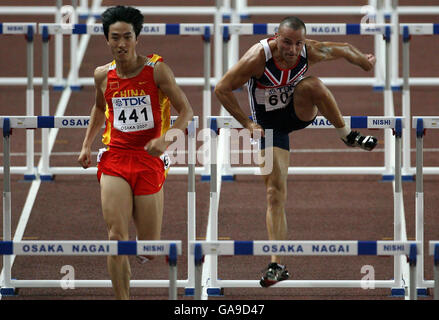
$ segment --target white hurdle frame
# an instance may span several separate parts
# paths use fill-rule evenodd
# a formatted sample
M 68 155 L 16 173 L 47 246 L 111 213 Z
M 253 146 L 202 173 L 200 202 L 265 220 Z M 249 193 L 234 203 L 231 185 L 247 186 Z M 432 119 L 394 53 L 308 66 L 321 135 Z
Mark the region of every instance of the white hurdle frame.
M 3 192 L 3 241 L 12 241 L 11 222 L 11 194 L 10 161 L 10 143 L 11 129 L 72 128 L 86 128 L 90 117 L 70 117 L 38 116 L 28 117 L 12 116 L 10 117 L 0 116 L 0 126 L 3 130 L 3 151 L 4 155 L 3 168 L 4 173 Z M 198 126 L 198 117 L 194 117 L 188 126 L 188 192 L 187 196 L 188 224 L 187 228 L 188 248 L 190 241 L 195 241 L 196 233 L 196 205 L 195 182 L 196 138 L 196 129 Z M 12 255 L 8 254 L 3 256 L 3 268 L 2 272 L 3 276 L 0 280 L 1 287 L 9 288 L 13 288 L 12 285 L 18 285 L 22 287 L 59 287 L 60 282 L 57 280 L 32 280 L 28 281 L 24 280 L 11 281 Z M 177 287 L 184 287 L 189 290 L 194 287 L 192 255 L 188 252 L 188 278 L 185 280 L 176 280 Z M 169 281 L 161 280 L 132 280 L 131 284 L 135 287 L 164 287 L 169 285 Z M 80 287 L 111 287 L 111 281 L 107 280 L 78 280 L 74 282 Z M 173 115 L 171 122 L 175 121 L 177 117 Z M 77 121 L 81 121 L 81 125 L 77 126 Z
M 415 204 L 415 218 L 416 240 L 423 244 L 424 244 L 424 198 L 423 177 L 425 169 L 423 163 L 423 143 L 426 129 L 439 129 L 439 117 L 418 116 L 412 118 L 412 128 L 416 129 L 416 181 Z M 419 285 L 418 291 L 424 294 L 428 294 L 426 288 L 431 288 L 435 286 L 435 282 L 430 280 L 425 280 L 424 275 L 424 248 L 422 245 L 419 252 L 420 256 L 419 265 L 417 272 L 417 282 Z
M 211 115 L 211 92 L 210 88 L 211 84 L 210 73 L 211 64 L 210 60 L 211 46 L 211 34 L 212 24 L 144 24 L 141 35 L 197 35 L 202 36 L 204 44 L 203 112 L 204 119 Z M 58 34 L 69 35 L 77 34 L 98 35 L 103 35 L 103 26 L 100 24 L 75 24 L 72 29 L 63 28 L 61 24 L 42 23 L 38 25 L 39 32 L 43 35 L 43 100 L 42 104 L 43 116 L 49 116 L 49 101 L 47 97 L 49 93 L 48 84 L 49 84 L 48 69 L 49 58 L 48 55 L 48 46 L 49 36 Z M 77 167 L 50 167 L 50 157 L 49 153 L 47 133 L 42 138 L 42 170 L 38 173 L 41 180 L 51 180 L 53 175 L 66 174 L 95 174 L 94 170 L 89 170 L 85 171 Z M 183 167 L 171 168 L 168 174 L 188 174 L 188 167 Z M 205 168 L 201 167 L 195 167 L 195 174 L 201 174 L 205 172 Z M 186 78 L 182 82 L 194 85 L 193 80 Z M 71 66 L 75 70 L 78 68 Z M 43 129 L 44 133 L 48 129 Z M 83 84 L 80 79 L 80 84 Z
M 342 6 L 338 7 L 327 5 L 329 6 L 247 6 L 246 0 L 239 0 L 239 5 L 237 6 L 238 12 L 241 16 L 258 15 L 284 15 L 293 12 L 298 15 L 320 15 L 324 14 L 331 15 L 361 15 L 365 13 L 362 11 L 363 6 Z M 136 6 L 144 15 L 213 15 L 215 12 L 215 6 Z M 55 15 L 57 8 L 53 6 L 0 6 L 0 15 Z M 426 15 L 439 14 L 439 6 L 399 6 L 396 8 L 399 15 Z M 87 6 L 87 0 L 81 0 L 81 4 L 78 8 L 78 13 L 81 18 L 100 15 L 107 7 L 102 7 L 94 9 Z M 229 14 L 229 9 L 226 5 L 222 10 L 225 14 Z M 230 0 L 222 0 L 225 2 L 230 2 Z M 390 14 L 388 10 L 384 13 Z M 368 1 L 371 3 L 377 1 Z
M 395 148 L 394 167 L 395 171 L 394 188 L 394 241 L 406 241 L 403 231 L 403 223 L 404 209 L 402 189 L 401 162 L 401 144 L 402 131 L 404 127 L 404 118 L 400 117 L 379 117 L 365 116 L 357 117 L 353 116 L 351 117 L 344 117 L 345 122 L 353 128 L 393 129 L 395 136 Z M 209 117 L 211 131 L 210 142 L 210 165 L 211 169 L 210 192 L 209 222 L 206 241 L 218 241 L 218 223 L 219 191 L 221 184 L 221 171 L 223 156 L 222 151 L 217 151 L 218 141 L 218 130 L 223 128 L 232 129 L 239 129 L 243 127 L 237 120 L 230 116 L 224 116 L 220 117 Z M 228 286 L 232 287 L 247 286 L 250 284 L 239 280 L 231 280 L 226 282 L 218 280 L 218 260 L 216 255 L 210 255 L 208 258 L 209 273 L 206 277 L 209 279 L 208 290 L 215 292 L 219 292 L 219 282 L 223 287 Z M 399 295 L 404 288 L 402 286 L 403 281 L 402 262 L 401 257 L 394 256 L 394 281 L 378 283 L 382 287 L 386 287 L 391 288 L 395 295 Z M 319 287 L 317 286 L 327 287 L 329 284 L 335 287 L 354 286 L 360 286 L 360 282 L 328 281 L 315 281 L 312 286 Z M 334 127 L 325 118 L 319 116 L 311 127 L 328 129 Z M 294 287 L 297 282 L 286 282 Z M 251 286 L 258 286 L 257 281 L 253 281 Z M 257 167 L 253 173 L 260 169 Z
M 385 74 L 384 97 L 384 117 L 392 117 L 395 115 L 393 102 L 393 93 L 391 83 L 391 61 L 390 57 L 391 51 L 392 25 L 386 24 L 351 24 L 340 23 L 336 24 L 307 24 L 307 35 L 380 35 L 384 36 L 385 46 Z M 394 161 L 394 141 L 391 136 L 391 132 L 386 131 L 384 144 L 385 150 L 385 157 L 383 167 L 340 167 L 336 168 L 318 167 L 289 167 L 288 174 L 374 174 L 382 175 L 384 180 L 393 180 L 394 175 L 392 168 Z M 277 30 L 278 24 L 272 23 L 267 24 L 222 24 L 221 29 L 222 33 L 240 35 L 273 35 Z M 342 79 L 337 78 L 327 84 L 352 85 L 357 85 L 372 84 L 376 78 L 365 79 L 358 81 L 353 81 L 349 78 Z M 225 170 L 226 174 L 252 174 L 256 168 L 239 168 L 227 167 Z M 228 41 L 225 39 L 223 44 L 225 48 L 222 52 L 228 52 Z M 328 82 L 329 78 L 326 79 L 322 78 L 322 82 Z
M 393 79 L 392 75 L 393 61 L 390 57 L 394 46 L 392 44 L 394 40 L 398 40 L 397 33 L 402 35 L 402 57 L 403 67 L 402 88 L 402 115 L 406 121 L 403 138 L 403 180 L 412 180 L 416 169 L 411 167 L 410 106 L 410 86 L 431 84 L 432 79 L 417 79 L 417 82 L 411 81 L 410 75 L 409 44 L 412 35 L 439 35 L 439 24 L 431 23 L 413 23 L 393 24 L 339 24 L 307 24 L 307 35 L 314 35 L 380 35 L 384 36 L 385 46 L 385 74 L 384 97 L 384 116 L 394 116 L 393 97 L 393 91 L 401 89 L 399 85 L 392 84 Z M 221 24 L 222 33 L 237 35 L 253 35 L 257 34 L 266 35 L 274 34 L 277 30 L 278 24 L 271 23 L 267 24 Z M 393 148 L 393 140 L 386 131 L 385 142 L 385 158 L 384 165 L 386 169 L 384 172 L 380 171 L 366 170 L 370 174 L 382 174 L 387 181 L 392 178 L 391 165 L 394 161 Z M 322 81 L 329 85 L 342 85 L 346 86 L 367 85 L 372 85 L 377 78 L 362 79 L 354 78 L 339 79 L 335 78 L 322 78 Z M 323 174 L 327 172 L 325 168 L 314 168 L 310 169 L 300 168 L 289 168 L 289 174 L 302 173 L 296 171 L 307 170 L 306 174 Z M 341 168 L 337 174 L 365 173 L 362 167 L 356 168 Z M 439 167 L 428 167 L 423 169 L 426 174 L 439 174 Z M 223 51 L 227 54 L 229 45 L 228 38 L 223 38 Z M 247 169 L 239 168 L 236 174 L 251 174 L 252 169 Z M 235 168 L 226 167 L 224 175 L 233 175 Z M 224 63 L 229 60 L 225 58 Z
M 169 278 L 168 282 L 169 292 L 169 300 L 177 300 L 177 255 L 181 255 L 182 251 L 181 240 L 155 241 L 60 241 L 55 241 L 45 240 L 43 241 L 0 241 L 0 255 L 7 256 L 13 255 L 52 256 L 98 256 L 121 255 L 166 255 L 169 266 Z M 14 280 L 10 278 L 12 273 L 8 272 L 0 289 L 1 295 L 15 295 L 15 288 L 32 287 L 62 287 L 63 284 L 75 287 L 84 287 L 84 280 L 67 280 L 50 280 Z M 131 280 L 132 284 L 139 281 Z M 92 280 L 99 284 L 98 280 Z
M 34 36 L 37 30 L 37 23 L 2 23 L 0 27 L 1 31 L 0 34 L 19 35 L 25 35 L 27 43 L 27 52 L 26 57 L 27 61 L 26 66 L 27 73 L 26 86 L 26 116 L 34 116 Z M 34 161 L 34 132 L 30 130 L 26 132 L 26 165 L 23 167 L 15 167 L 13 172 L 23 174 L 25 180 L 32 180 L 36 178 L 36 173 Z M 3 168 L 0 168 L 0 173 L 3 173 Z
M 415 166 L 415 168 L 411 166 L 411 149 L 410 122 L 411 116 L 410 93 L 410 44 L 411 36 L 427 35 L 431 36 L 435 35 L 439 35 L 439 24 L 430 23 L 428 24 L 422 23 L 424 24 L 400 24 L 400 33 L 402 36 L 402 48 L 403 70 L 402 101 L 402 115 L 405 117 L 406 125 L 404 129 L 403 150 L 403 169 L 402 167 L 403 176 L 412 177 L 417 171 Z M 439 174 L 439 167 L 424 167 L 423 170 L 425 174 Z
M 345 6 L 341 7 L 319 6 L 247 6 L 246 1 L 238 0 L 233 8 L 230 7 L 230 1 L 224 1 L 224 6 L 221 5 L 223 1 L 217 0 L 215 6 L 138 6 L 137 8 L 145 15 L 164 15 L 168 16 L 179 15 L 193 15 L 214 16 L 217 21 L 216 23 L 221 23 L 220 17 L 224 15 L 230 15 L 232 19 L 254 15 L 268 14 L 281 15 L 293 14 L 298 15 L 314 15 L 318 14 L 335 15 L 365 15 L 365 6 Z M 398 2 L 394 0 L 391 5 L 389 0 L 369 0 L 369 4 L 375 10 L 379 23 L 384 22 L 384 16 L 388 16 L 392 17 L 391 22 L 395 27 L 398 23 L 399 19 L 399 15 L 429 15 L 439 12 L 439 6 L 398 6 Z M 26 14 L 41 15 L 54 15 L 57 23 L 59 22 L 60 10 L 60 6 L 36 6 L 32 7 L 20 6 L 0 6 L 0 15 Z M 75 14 L 82 18 L 98 17 L 107 7 L 100 6 L 98 2 L 93 2 L 93 7 L 91 8 L 81 0 L 81 5 L 75 10 Z M 411 79 L 412 85 L 439 85 L 439 78 L 416 78 Z M 220 72 L 215 74 L 217 81 L 221 71 L 221 46 L 215 45 L 215 51 L 216 69 Z M 394 80 L 395 75 L 397 75 L 397 64 L 392 62 L 392 81 L 399 83 L 401 79 Z M 392 40 L 392 49 L 393 55 L 397 54 L 398 47 L 397 42 Z M 25 84 L 24 79 L 18 78 L 8 80 L 17 84 Z M 8 79 L 0 79 L 0 85 L 7 85 Z M 57 71 L 57 76 L 53 81 L 55 84 L 59 83 L 59 71 Z M 62 56 L 58 45 L 56 51 L 56 56 Z M 377 58 L 381 56 L 380 52 L 382 48 L 376 51 Z M 60 62 L 57 62 L 57 69 L 61 69 Z M 376 73 L 381 80 L 381 75 L 376 70 Z M 38 84 L 40 79 L 36 79 L 36 84 Z M 201 85 L 201 80 L 195 80 Z M 375 43 L 379 41 L 377 35 Z
M 180 78 L 184 84 L 203 84 L 203 115 L 205 119 L 211 114 L 211 85 L 215 83 L 216 79 L 210 77 L 210 49 L 211 30 L 217 28 L 216 24 L 145 24 L 141 34 L 154 35 L 181 34 L 201 35 L 204 40 L 204 78 L 202 83 L 194 78 Z M 386 42 L 386 83 L 384 91 L 384 116 L 394 116 L 390 70 L 391 66 L 389 57 L 391 41 L 396 37 L 390 37 L 392 26 L 384 24 L 308 24 L 309 35 L 334 34 L 342 35 L 351 34 L 374 35 L 376 36 L 386 34 L 386 39 L 391 40 Z M 218 32 L 223 33 L 226 28 L 232 36 L 249 34 L 271 34 L 275 32 L 278 24 L 220 24 Z M 43 34 L 44 27 L 47 26 L 49 35 L 72 34 L 102 34 L 102 26 L 98 24 L 75 24 L 73 29 L 62 29 L 62 24 L 39 24 L 39 32 Z M 409 34 L 437 34 L 439 29 L 438 24 L 401 24 L 399 33 L 404 34 L 406 29 L 410 30 Z M 393 141 L 386 132 L 385 143 L 385 179 L 392 179 L 391 165 L 393 161 L 392 146 Z M 404 63 L 405 70 L 403 92 L 403 115 L 407 120 L 410 116 L 409 95 L 408 88 L 410 79 L 407 72 L 408 63 Z M 410 161 L 410 135 L 405 133 L 403 141 L 403 168 L 404 174 L 414 172 L 414 168 L 408 168 Z M 47 132 L 43 141 L 43 179 L 50 179 L 49 157 L 47 143 Z M 43 89 L 42 94 L 43 110 L 48 110 L 48 97 L 49 91 L 48 86 L 52 80 L 46 74 L 42 76 Z M 360 83 L 351 79 L 344 81 L 326 79 L 321 78 L 329 84 L 352 85 L 359 85 Z M 92 78 L 83 78 L 78 80 L 83 84 L 91 85 L 94 83 Z M 31 170 L 35 173 L 28 177 L 35 177 L 38 173 L 28 160 L 27 171 Z M 43 70 L 46 70 L 48 62 L 48 51 L 43 57 Z M 439 168 L 428 168 L 427 173 L 439 173 Z M 12 173 L 20 173 L 23 168 L 12 167 Z M 227 53 L 227 41 L 223 38 L 223 51 Z M 197 174 L 206 173 L 206 168 L 197 168 Z M 27 153 L 28 159 L 34 158 L 30 149 Z M 43 37 L 43 49 L 47 44 L 48 38 Z M 322 174 L 321 169 L 313 168 L 316 174 Z M 345 174 L 352 173 L 353 168 L 349 168 Z M 359 167 L 359 174 L 363 174 L 363 168 Z M 408 45 L 408 41 L 404 41 L 404 48 Z M 292 175 L 297 167 L 289 171 Z M 58 170 L 57 174 L 62 174 L 62 170 Z M 9 24 L 4 24 L 6 31 Z M 265 33 L 259 30 L 266 28 Z M 226 58 L 222 64 L 228 63 Z M 77 71 L 77 66 L 71 69 Z M 226 173 L 233 173 L 228 169 Z M 379 175 L 383 172 L 374 172 Z M 404 57 L 404 62 L 409 59 Z M 370 78 L 373 83 L 375 78 Z M 409 51 L 404 49 L 404 53 Z M 409 130 L 406 125 L 405 130 Z M 49 115 L 43 112 L 43 115 Z
M 327 256 L 392 255 L 396 258 L 406 254 L 410 264 L 409 296 L 411 300 L 417 300 L 416 279 L 417 260 L 421 243 L 413 241 L 292 241 L 198 241 L 191 243 L 191 252 L 194 256 L 195 274 L 196 283 L 194 299 L 200 300 L 202 295 L 201 268 L 205 255 L 211 256 L 228 255 L 266 255 L 299 256 Z M 394 280 L 368 280 L 366 284 L 364 280 L 285 280 L 273 285 L 278 288 L 315 288 L 324 287 L 328 288 L 339 287 L 355 288 L 369 285 L 375 288 L 388 288 L 398 283 Z M 258 280 L 215 280 L 216 284 L 222 287 L 260 287 Z
M 195 35 L 202 36 L 206 46 L 210 51 L 210 40 L 213 28 L 213 24 L 209 23 L 182 23 L 178 24 L 154 23 L 144 23 L 141 31 L 140 36 L 146 35 L 150 36 L 154 35 L 158 36 L 162 35 L 186 35 L 184 36 Z M 70 28 L 65 28 L 65 25 L 57 23 L 39 23 L 38 26 L 39 33 L 42 33 L 43 28 L 47 26 L 49 35 L 56 35 L 60 34 L 65 35 L 88 35 L 92 36 L 99 35 L 103 35 L 103 25 L 98 23 L 75 24 Z M 203 77 L 177 77 L 176 80 L 178 85 L 185 86 L 204 86 L 207 81 L 211 85 L 215 85 L 215 79 L 210 77 L 207 80 Z M 78 86 L 94 86 L 94 81 L 93 77 L 84 77 L 78 79 Z M 21 80 L 13 78 L 12 79 L 6 78 L 5 81 L 1 81 L 0 84 L 9 80 L 11 84 L 21 84 Z M 56 82 L 54 78 L 49 78 L 49 84 L 53 84 Z M 204 59 L 210 61 L 210 52 L 208 56 L 204 56 Z M 78 67 L 76 64 L 71 66 L 77 71 Z M 36 81 L 37 84 L 42 82 Z

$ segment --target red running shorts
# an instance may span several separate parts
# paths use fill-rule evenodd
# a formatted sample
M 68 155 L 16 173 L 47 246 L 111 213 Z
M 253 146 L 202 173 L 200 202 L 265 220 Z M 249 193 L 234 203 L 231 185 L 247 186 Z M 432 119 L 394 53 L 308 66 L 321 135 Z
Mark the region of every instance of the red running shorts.
M 120 177 L 126 180 L 130 185 L 134 195 L 147 195 L 157 193 L 162 187 L 166 177 L 170 159 L 162 160 L 163 157 L 154 157 L 150 155 L 145 151 L 118 151 L 101 149 L 98 158 L 98 166 L 97 177 L 99 182 L 102 174 Z M 170 158 L 166 154 L 165 157 Z

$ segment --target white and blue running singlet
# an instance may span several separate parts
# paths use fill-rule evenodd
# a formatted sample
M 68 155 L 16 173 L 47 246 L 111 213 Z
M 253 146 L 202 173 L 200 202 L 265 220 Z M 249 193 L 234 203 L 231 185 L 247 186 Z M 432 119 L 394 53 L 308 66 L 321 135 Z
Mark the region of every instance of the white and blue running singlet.
M 295 87 L 304 77 L 304 75 L 308 68 L 308 64 L 306 46 L 304 45 L 296 64 L 292 67 L 288 69 L 283 69 L 278 66 L 272 55 L 268 42 L 274 38 L 260 40 L 265 53 L 265 67 L 263 75 L 257 79 L 253 77 L 248 80 L 247 84 L 249 97 L 249 101 L 253 120 L 259 124 L 265 129 L 274 129 L 275 138 L 274 145 L 276 145 L 276 134 L 286 134 L 287 146 L 284 141 L 278 146 L 289 150 L 288 137 L 288 133 L 294 130 L 303 129 L 313 121 L 307 122 L 302 121 L 295 115 L 293 103 L 293 94 Z M 285 136 L 281 138 L 285 141 Z

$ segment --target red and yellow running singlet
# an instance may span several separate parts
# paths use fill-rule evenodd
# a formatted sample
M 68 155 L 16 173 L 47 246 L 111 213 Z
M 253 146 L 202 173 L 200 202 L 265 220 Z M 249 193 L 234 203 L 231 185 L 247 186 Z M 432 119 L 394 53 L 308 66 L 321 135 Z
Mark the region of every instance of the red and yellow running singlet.
M 148 56 L 142 71 L 137 75 L 131 78 L 123 79 L 118 77 L 116 71 L 116 64 L 114 60 L 111 64 L 107 75 L 107 85 L 105 93 L 105 97 L 107 105 L 106 110 L 106 125 L 102 141 L 109 149 L 144 150 L 144 146 L 152 139 L 157 138 L 166 132 L 170 126 L 170 103 L 169 99 L 155 84 L 153 75 L 155 63 L 164 59 L 154 53 L 153 55 Z

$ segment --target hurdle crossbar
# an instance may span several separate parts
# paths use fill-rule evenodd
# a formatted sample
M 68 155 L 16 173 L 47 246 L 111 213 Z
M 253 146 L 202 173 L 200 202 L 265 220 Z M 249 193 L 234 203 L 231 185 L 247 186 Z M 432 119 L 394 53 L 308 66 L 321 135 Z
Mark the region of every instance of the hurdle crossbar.
M 199 267 L 203 262 L 203 255 L 210 255 L 218 256 L 223 255 L 268 255 L 297 256 L 355 256 L 364 255 L 387 256 L 391 255 L 396 256 L 406 255 L 409 259 L 411 268 L 410 279 L 410 299 L 416 299 L 416 278 L 415 274 L 417 257 L 421 246 L 420 242 L 412 241 L 293 241 L 196 241 L 191 243 L 191 251 L 194 256 L 195 272 L 201 272 Z M 362 287 L 370 285 L 374 287 L 391 287 L 396 284 L 395 280 L 368 280 L 368 284 L 363 280 L 286 280 L 276 284 L 276 287 L 294 287 L 307 288 L 330 287 Z M 217 279 L 215 283 L 221 287 L 260 287 L 259 280 L 221 280 Z M 195 299 L 201 299 L 201 281 L 196 286 L 196 290 Z M 201 275 L 195 275 L 194 278 L 199 280 Z
M 353 166 L 349 167 L 288 167 L 288 174 L 359 174 L 382 175 L 387 179 L 393 178 L 393 175 L 389 172 L 385 166 L 369 167 L 356 167 Z M 372 116 L 344 116 L 344 120 L 347 126 L 352 128 L 375 129 L 394 129 L 396 125 L 396 121 L 404 118 L 398 117 Z M 223 128 L 234 129 L 242 129 L 242 125 L 231 116 L 220 116 L 216 117 L 209 117 L 211 125 L 211 129 L 215 130 Z M 305 129 L 326 129 L 335 128 L 328 120 L 321 116 L 319 116 Z M 228 169 L 231 174 L 258 174 L 261 168 L 257 167 L 232 167 Z
M 285 15 L 290 12 L 299 15 L 359 15 L 365 15 L 364 6 L 265 6 L 243 6 L 239 12 L 241 16 L 274 14 L 279 15 Z M 211 15 L 215 14 L 216 10 L 215 6 L 139 6 L 138 9 L 145 15 Z M 53 6 L 0 6 L 0 15 L 55 15 L 57 8 Z M 397 13 L 400 15 L 424 15 L 439 14 L 439 6 L 397 6 Z M 103 6 L 95 9 L 91 9 L 86 7 L 78 7 L 78 13 L 81 18 L 85 18 L 90 16 L 99 17 L 107 7 Z M 223 14 L 228 14 L 227 8 L 222 8 Z
M 3 148 L 4 152 L 3 171 L 4 176 L 3 185 L 3 241 L 12 241 L 11 237 L 11 192 L 10 169 L 10 139 L 13 129 L 62 128 L 84 128 L 88 125 L 89 117 L 66 117 L 44 116 L 23 117 L 19 116 L 14 116 L 10 117 L 0 117 L 0 126 L 3 132 Z M 195 185 L 195 167 L 196 129 L 198 125 L 198 117 L 194 117 L 192 121 L 188 124 L 188 166 L 186 171 L 188 175 L 188 193 L 187 197 L 188 223 L 188 242 L 195 239 L 196 232 L 195 225 L 195 212 L 196 208 Z M 3 280 L 6 286 L 10 285 L 12 262 L 11 255 L 5 255 L 3 258 Z M 192 259 L 190 254 L 188 254 L 188 279 L 177 281 L 177 286 L 183 286 L 190 289 L 194 284 L 194 280 L 191 278 L 193 273 L 192 269 L 193 264 L 189 263 Z M 111 286 L 111 282 L 103 280 L 105 282 L 97 282 L 85 280 L 80 284 L 83 286 L 92 286 L 96 284 L 106 286 Z M 150 282 L 146 280 L 136 285 L 162 286 L 167 285 L 164 281 L 160 280 Z M 48 286 L 44 281 L 33 280 L 32 285 L 37 286 L 39 285 Z M 59 282 L 55 281 L 50 283 L 58 287 Z M 171 124 L 175 121 L 177 117 L 171 117 Z M 18 283 L 23 286 L 26 283 Z
M 92 256 L 133 255 L 166 255 L 169 267 L 169 279 L 168 283 L 169 289 L 169 300 L 177 300 L 177 255 L 181 255 L 182 251 L 181 241 L 177 240 L 167 241 L 145 241 L 141 240 L 137 241 L 52 241 L 0 241 L 0 255 L 8 255 L 69 256 Z M 4 282 L 0 288 L 1 294 L 8 295 L 14 294 L 15 288 L 30 286 L 37 284 L 34 280 L 24 280 L 14 281 L 9 278 L 4 278 Z M 46 286 L 52 284 L 59 286 L 63 281 L 56 281 L 46 282 Z M 68 285 L 75 285 L 69 281 Z M 45 282 L 44 279 L 40 283 Z
M 0 116 L 0 128 L 2 128 L 5 119 L 9 119 L 10 121 L 11 128 L 24 129 L 49 129 L 54 128 L 63 129 L 86 128 L 89 124 L 89 116 Z M 48 177 L 52 175 L 73 174 L 95 175 L 97 172 L 97 168 L 93 167 L 85 169 L 78 167 L 51 167 L 47 165 L 44 175 Z M 169 174 L 173 174 L 184 175 L 188 174 L 188 167 L 171 167 L 169 170 Z M 21 167 L 11 167 L 10 170 L 11 174 L 23 174 Z M 199 126 L 199 116 L 194 116 L 192 126 L 195 131 Z M 196 141 L 196 134 L 194 130 L 193 135 L 188 135 L 189 144 L 193 146 L 192 139 Z M 195 167 L 195 174 L 201 174 L 205 169 L 201 167 Z M 191 152 L 195 154 L 196 150 L 196 146 L 187 151 L 189 157 Z M 34 168 L 36 176 L 41 176 L 42 172 L 38 172 L 38 168 Z M 171 116 L 171 126 L 175 121 L 178 116 Z M 3 167 L 0 167 L 0 173 L 3 173 Z
M 289 14 L 302 15 L 319 15 L 323 14 L 332 15 L 365 15 L 364 6 L 264 6 L 244 6 L 240 12 L 243 15 L 285 15 Z M 439 14 L 439 6 L 424 6 L 398 6 L 396 9 L 398 15 L 424 15 Z M 391 11 L 386 10 L 385 13 L 389 15 Z

